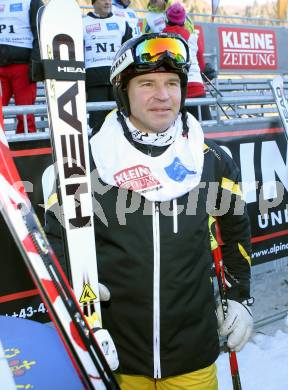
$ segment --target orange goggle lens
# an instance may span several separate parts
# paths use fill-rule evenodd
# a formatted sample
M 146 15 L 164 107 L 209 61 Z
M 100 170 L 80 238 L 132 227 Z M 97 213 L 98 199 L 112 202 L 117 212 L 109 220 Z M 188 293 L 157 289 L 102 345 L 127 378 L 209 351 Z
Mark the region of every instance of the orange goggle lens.
M 135 49 L 136 62 L 139 64 L 145 64 L 154 63 L 158 61 L 165 53 L 168 53 L 169 57 L 173 59 L 176 64 L 185 64 L 188 59 L 188 54 L 185 46 L 183 42 L 179 39 L 170 37 L 164 38 L 156 37 L 158 38 L 154 38 L 148 39 L 140 43 Z

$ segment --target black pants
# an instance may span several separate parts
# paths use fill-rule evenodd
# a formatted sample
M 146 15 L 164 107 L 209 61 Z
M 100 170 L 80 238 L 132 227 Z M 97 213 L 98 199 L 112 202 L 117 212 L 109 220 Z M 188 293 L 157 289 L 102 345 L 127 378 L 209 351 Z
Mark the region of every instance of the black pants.
M 206 105 L 200 107 L 201 110 L 201 120 L 211 120 L 212 118 L 210 111 L 210 109 L 208 105 L 206 107 Z M 198 120 L 200 119 L 199 117 L 198 110 L 198 106 L 186 106 L 187 112 L 189 112 L 191 114 Z M 207 95 L 203 95 L 201 96 L 197 96 L 197 98 L 205 98 L 206 96 Z
M 115 99 L 113 95 L 113 86 L 101 86 L 89 87 L 86 89 L 87 95 L 87 102 L 97 102 L 114 101 Z M 89 125 L 93 130 L 93 134 L 97 132 L 101 127 L 104 121 L 106 116 L 111 110 L 102 110 L 100 111 L 94 111 L 90 112 L 89 117 Z

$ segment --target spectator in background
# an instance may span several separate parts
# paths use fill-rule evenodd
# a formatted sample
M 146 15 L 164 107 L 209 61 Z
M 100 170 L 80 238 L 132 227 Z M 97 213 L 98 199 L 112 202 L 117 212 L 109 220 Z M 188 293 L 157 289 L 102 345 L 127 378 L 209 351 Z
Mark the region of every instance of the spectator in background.
M 145 19 L 143 20 L 142 33 L 148 33 L 161 32 L 166 26 L 166 17 L 165 13 L 168 8 L 172 5 L 172 0 L 150 0 L 147 6 L 148 12 Z M 186 14 L 185 24 L 184 22 L 185 27 L 190 31 L 194 31 L 194 27 L 192 22 Z
M 192 32 L 185 28 L 186 12 L 183 6 L 179 3 L 176 3 L 167 8 L 166 15 L 166 22 L 167 24 L 163 31 L 164 32 L 176 33 L 182 36 L 188 43 L 190 51 L 191 64 L 188 76 L 187 94 L 186 98 L 201 98 L 206 96 L 205 89 L 201 75 L 201 74 L 205 69 L 205 62 L 203 54 L 203 47 L 194 28 Z M 201 120 L 211 120 L 211 114 L 208 104 L 207 106 L 201 106 Z M 187 106 L 187 111 L 193 115 L 196 119 L 200 119 L 197 106 Z
M 12 1 L 6 0 L 1 2 L 0 7 L 0 80 L 2 87 L 2 93 L 3 105 L 7 106 L 14 95 L 15 105 L 34 105 L 36 98 L 36 83 L 32 81 L 30 69 L 33 61 L 40 61 L 40 55 L 37 33 L 36 18 L 38 10 L 43 4 L 41 0 L 22 0 Z M 16 133 L 24 133 L 24 121 L 22 115 L 17 115 L 17 126 Z M 34 116 L 30 113 L 27 118 L 29 132 L 36 132 Z
M 137 15 L 135 11 L 131 8 L 129 6 L 131 2 L 130 0 L 112 0 L 112 11 L 114 15 L 124 18 L 132 29 L 132 33 L 133 37 L 137 37 L 141 35 L 139 24 L 139 20 Z
M 89 12 L 83 19 L 83 24 L 86 77 L 86 82 L 87 102 L 114 101 L 113 90 L 109 80 L 110 74 L 110 68 L 116 53 L 121 45 L 128 39 L 132 38 L 132 30 L 124 18 L 112 14 L 112 0 L 91 0 L 94 7 L 94 12 Z M 89 118 L 89 125 L 93 130 L 93 132 L 97 132 L 110 110 L 97 111 L 91 112 Z
M 143 21 L 142 29 L 142 33 L 148 33 L 161 32 L 165 27 L 165 13 L 168 7 L 172 4 L 172 0 L 150 0 L 147 5 L 147 8 L 148 12 L 145 17 Z

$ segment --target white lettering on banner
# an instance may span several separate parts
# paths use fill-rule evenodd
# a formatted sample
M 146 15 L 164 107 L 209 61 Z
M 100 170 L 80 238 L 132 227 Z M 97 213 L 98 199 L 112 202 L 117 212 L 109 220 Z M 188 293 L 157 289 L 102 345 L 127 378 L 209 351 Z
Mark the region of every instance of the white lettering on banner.
M 240 162 L 241 168 L 242 184 L 242 188 L 243 196 L 247 203 L 253 203 L 257 201 L 256 193 L 257 187 L 255 171 L 254 162 L 254 157 L 255 143 L 246 143 L 240 145 Z
M 286 158 L 285 162 L 276 142 L 274 141 L 264 141 L 261 145 L 261 170 L 262 180 L 259 178 L 263 184 L 261 190 L 262 196 L 264 201 L 275 199 L 282 194 L 279 193 L 279 183 L 286 192 L 288 192 L 288 146 L 287 144 Z M 255 143 L 246 143 L 240 145 L 240 163 L 242 182 L 241 180 L 243 196 L 247 204 L 258 202 L 257 191 L 259 184 L 256 180 L 255 165 Z M 225 146 L 226 153 L 228 148 Z
M 274 211 L 269 214 L 268 213 L 262 214 L 264 215 L 259 214 L 258 217 L 258 224 L 261 229 L 266 229 L 269 225 L 274 226 L 288 223 L 288 211 L 285 207 L 285 209 L 282 209 L 275 212 Z
M 272 199 L 276 198 L 278 194 L 277 189 L 276 181 L 280 180 L 285 188 L 286 191 L 288 191 L 288 163 L 287 159 L 288 149 L 286 153 L 286 162 L 284 162 L 281 154 L 277 144 L 275 141 L 262 142 L 261 159 L 262 174 L 263 184 L 263 191 L 264 199 Z M 273 158 L 270 157 L 273 156 Z
M 275 32 L 270 30 L 263 30 L 239 28 L 234 28 L 218 27 L 220 50 L 220 67 L 227 69 L 236 69 L 234 68 L 249 69 L 273 69 L 277 69 L 277 49 Z
M 254 33 L 248 32 L 226 31 L 222 31 L 223 45 L 224 49 L 250 49 L 248 50 L 254 49 L 261 50 L 259 49 L 266 50 L 274 50 L 275 47 L 273 41 L 273 37 L 271 33 L 260 33 L 252 32 Z
M 232 63 L 234 67 L 261 67 L 261 68 L 265 67 L 274 68 L 276 64 L 276 58 L 274 54 L 248 53 L 224 53 L 223 58 L 223 65 L 229 67 Z

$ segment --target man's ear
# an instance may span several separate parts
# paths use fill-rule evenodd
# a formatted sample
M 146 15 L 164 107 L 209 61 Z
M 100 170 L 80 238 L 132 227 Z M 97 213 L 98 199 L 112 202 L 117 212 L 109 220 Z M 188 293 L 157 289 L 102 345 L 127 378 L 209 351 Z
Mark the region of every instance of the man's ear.
M 129 117 L 130 113 L 130 107 L 127 89 L 127 87 L 124 89 L 120 88 L 116 88 L 118 87 L 114 85 L 113 88 L 113 93 L 119 110 L 124 116 Z

